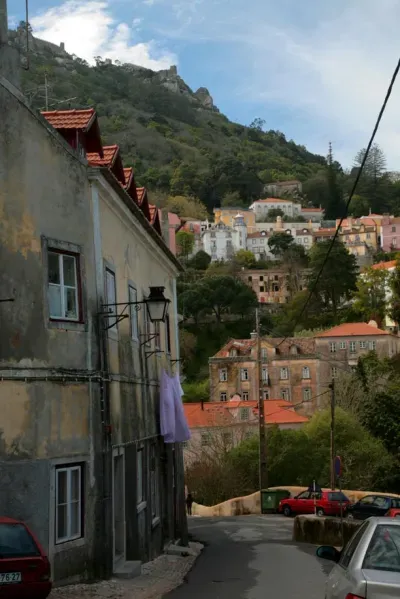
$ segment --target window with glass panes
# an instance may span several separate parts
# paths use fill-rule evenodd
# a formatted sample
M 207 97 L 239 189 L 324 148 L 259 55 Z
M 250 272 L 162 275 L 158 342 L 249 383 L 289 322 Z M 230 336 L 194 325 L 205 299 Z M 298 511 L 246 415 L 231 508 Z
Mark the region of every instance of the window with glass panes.
M 78 256 L 51 250 L 48 251 L 48 292 L 49 314 L 51 319 L 79 321 L 80 317 L 78 278 Z
M 61 543 L 82 537 L 82 465 L 74 465 L 56 468 L 56 543 Z

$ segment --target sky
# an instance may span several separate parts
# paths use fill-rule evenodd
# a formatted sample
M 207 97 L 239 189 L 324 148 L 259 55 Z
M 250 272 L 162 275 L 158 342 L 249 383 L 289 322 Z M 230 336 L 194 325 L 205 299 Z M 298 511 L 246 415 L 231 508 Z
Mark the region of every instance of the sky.
M 177 65 L 179 74 L 192 89 L 207 87 L 220 110 L 232 120 L 247 125 L 258 116 L 266 121 L 266 128 L 278 130 L 313 152 L 326 155 L 331 140 L 336 159 L 349 168 L 358 150 L 366 146 L 400 54 L 400 0 L 336 0 L 330 3 L 319 0 L 174 0 L 29 0 L 31 23 L 36 36 L 56 43 L 65 42 L 66 50 L 92 62 L 97 55 L 134 63 L 156 70 Z M 389 170 L 400 170 L 400 75 L 376 139 L 386 154 Z M 24 18 L 25 0 L 8 0 L 10 26 Z

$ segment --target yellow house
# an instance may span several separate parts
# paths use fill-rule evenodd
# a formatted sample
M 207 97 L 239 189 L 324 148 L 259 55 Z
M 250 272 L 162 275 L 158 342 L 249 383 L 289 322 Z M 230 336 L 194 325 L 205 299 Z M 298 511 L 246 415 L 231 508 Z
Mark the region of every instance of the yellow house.
M 239 212 L 244 218 L 245 223 L 247 226 L 248 234 L 256 230 L 255 215 L 253 211 L 245 209 L 239 208 L 224 208 L 220 207 L 213 210 L 216 223 L 221 222 L 227 226 L 232 227 L 234 224 L 234 219 Z
M 380 224 L 372 218 L 354 219 L 348 217 L 342 224 L 339 233 L 339 240 L 344 243 L 350 253 L 356 256 L 358 261 L 359 265 L 364 265 L 372 261 L 372 255 L 378 250 L 379 244 L 379 232 Z

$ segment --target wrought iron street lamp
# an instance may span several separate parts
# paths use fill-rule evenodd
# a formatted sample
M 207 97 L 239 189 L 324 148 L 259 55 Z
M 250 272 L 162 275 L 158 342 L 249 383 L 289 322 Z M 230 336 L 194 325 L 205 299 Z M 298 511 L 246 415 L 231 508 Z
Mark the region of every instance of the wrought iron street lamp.
M 165 287 L 150 287 L 150 292 L 148 297 L 144 300 L 147 310 L 149 318 L 152 323 L 161 322 L 165 322 L 168 311 L 170 300 L 164 297 L 164 291 Z

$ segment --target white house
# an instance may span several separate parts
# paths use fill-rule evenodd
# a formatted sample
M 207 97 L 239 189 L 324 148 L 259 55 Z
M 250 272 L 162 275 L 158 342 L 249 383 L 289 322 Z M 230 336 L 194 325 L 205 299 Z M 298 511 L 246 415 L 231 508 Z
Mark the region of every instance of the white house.
M 301 205 L 291 200 L 282 199 L 278 198 L 269 198 L 257 200 L 251 204 L 250 209 L 254 211 L 257 220 L 267 217 L 269 211 L 273 209 L 281 209 L 285 216 L 289 217 L 300 216 L 301 212 Z
M 225 260 L 230 260 L 239 249 L 246 249 L 247 233 L 247 227 L 244 221 L 243 215 L 239 214 L 234 219 L 234 226 L 230 227 L 220 222 L 211 226 L 202 232 L 202 244 L 204 251 L 208 253 L 211 257 L 212 261 Z
M 251 251 L 255 256 L 256 260 L 265 259 L 275 260 L 276 258 L 271 252 L 268 243 L 268 239 L 273 233 L 268 234 L 268 231 L 259 231 L 252 233 L 248 234 L 247 239 L 247 250 Z

